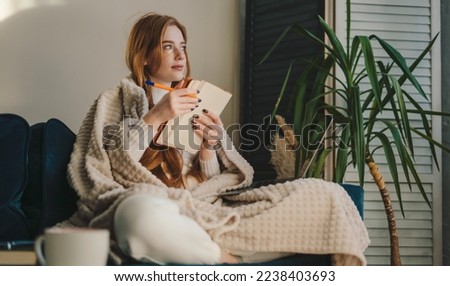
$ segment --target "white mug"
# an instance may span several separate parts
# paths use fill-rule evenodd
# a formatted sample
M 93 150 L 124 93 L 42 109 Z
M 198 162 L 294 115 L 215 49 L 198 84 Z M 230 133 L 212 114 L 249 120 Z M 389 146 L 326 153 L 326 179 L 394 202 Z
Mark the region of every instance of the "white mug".
M 35 242 L 35 248 L 36 256 L 40 265 L 63 266 L 102 266 L 106 265 L 109 251 L 109 231 L 105 229 L 73 228 L 54 228 L 45 229 L 44 234 L 38 237 Z M 44 243 L 44 254 L 42 250 Z

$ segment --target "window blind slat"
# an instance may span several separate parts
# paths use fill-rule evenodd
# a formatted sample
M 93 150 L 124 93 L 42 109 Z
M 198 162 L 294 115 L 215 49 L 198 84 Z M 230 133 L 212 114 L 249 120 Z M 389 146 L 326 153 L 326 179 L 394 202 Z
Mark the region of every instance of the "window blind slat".
M 357 0 L 352 2 L 352 35 L 366 35 L 375 34 L 387 41 L 404 55 L 407 62 L 411 63 L 427 45 L 431 38 L 431 11 L 429 1 L 381 0 L 381 1 Z M 400 240 L 400 251 L 403 265 L 429 265 L 433 263 L 433 218 L 432 211 L 424 201 L 417 187 L 413 184 L 411 192 L 401 167 L 398 165 L 401 181 L 402 197 L 406 218 L 402 217 L 394 186 L 390 182 L 389 170 L 382 148 L 374 154 L 374 159 L 387 183 L 387 187 L 390 191 L 392 203 L 396 213 L 397 224 Z M 371 238 L 371 244 L 365 253 L 369 265 L 390 265 L 390 244 L 386 218 L 379 191 L 373 182 L 371 176 L 366 176 L 365 189 L 365 222 Z M 433 162 L 428 145 L 421 139 L 414 135 L 413 142 L 415 149 L 416 159 L 414 163 L 421 177 L 425 174 L 433 174 Z M 432 75 L 430 55 L 426 57 L 420 67 L 413 72 L 426 91 L 427 95 L 431 98 L 431 79 Z M 430 109 L 431 105 L 428 101 L 420 99 L 421 97 L 408 82 L 403 88 L 411 93 L 413 97 L 420 100 L 425 109 Z M 383 50 L 375 43 L 375 56 L 381 57 L 386 63 L 388 59 Z M 432 201 L 433 184 L 423 180 L 428 198 Z M 345 178 L 354 183 L 358 173 L 350 171 Z M 421 118 L 417 116 L 411 116 L 410 120 L 412 127 Z M 392 120 L 392 113 L 386 112 L 382 116 Z M 369 83 L 364 83 L 363 88 L 370 88 Z M 398 74 L 398 68 L 394 68 L 393 72 Z M 400 160 L 397 155 L 396 159 L 399 164 Z M 362 64 L 359 68 L 363 68 Z
M 354 0 L 352 4 L 352 35 L 366 35 L 375 34 L 387 41 L 404 55 L 407 62 L 411 63 L 423 50 L 434 35 L 431 35 L 431 7 L 429 1 L 410 0 Z M 400 240 L 400 251 L 403 265 L 431 265 L 433 261 L 433 219 L 432 210 L 425 202 L 417 187 L 413 185 L 414 190 L 410 191 L 402 167 L 398 165 L 398 170 L 401 180 L 402 197 L 406 218 L 402 218 L 398 201 L 384 154 L 381 148 L 373 156 L 387 184 L 396 214 L 397 224 Z M 365 254 L 369 265 L 390 265 L 390 245 L 386 219 L 379 192 L 371 177 L 367 174 L 365 185 L 365 223 L 368 229 L 372 242 Z M 424 185 L 428 197 L 432 202 L 434 165 L 428 143 L 414 135 L 413 142 L 415 149 L 416 159 L 414 163 Z M 427 55 L 421 64 L 414 72 L 429 98 L 432 98 L 431 89 L 432 78 L 431 61 L 431 55 Z M 421 97 L 409 82 L 403 86 L 414 98 L 420 101 L 423 108 L 430 110 L 432 104 Z M 388 59 L 379 45 L 374 43 L 375 55 L 387 63 Z M 356 182 L 358 174 L 350 169 L 345 179 L 350 182 Z M 420 117 L 413 114 L 410 118 L 411 126 L 416 126 Z M 382 115 L 388 119 L 392 119 L 392 113 L 387 112 Z M 365 89 L 369 89 L 371 85 L 367 82 L 361 86 Z M 398 68 L 394 67 L 393 74 L 399 74 Z M 400 163 L 399 157 L 396 156 L 397 163 Z M 345 31 L 341 31 L 341 35 L 345 35 Z M 359 68 L 364 68 L 363 62 Z M 381 129 L 378 125 L 376 130 Z

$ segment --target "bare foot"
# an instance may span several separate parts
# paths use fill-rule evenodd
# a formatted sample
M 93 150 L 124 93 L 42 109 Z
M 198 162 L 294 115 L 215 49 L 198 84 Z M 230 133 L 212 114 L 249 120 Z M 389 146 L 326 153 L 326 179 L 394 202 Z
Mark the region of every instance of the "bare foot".
M 221 252 L 221 257 L 220 259 L 221 263 L 235 264 L 240 263 L 237 257 L 229 253 L 222 249 Z

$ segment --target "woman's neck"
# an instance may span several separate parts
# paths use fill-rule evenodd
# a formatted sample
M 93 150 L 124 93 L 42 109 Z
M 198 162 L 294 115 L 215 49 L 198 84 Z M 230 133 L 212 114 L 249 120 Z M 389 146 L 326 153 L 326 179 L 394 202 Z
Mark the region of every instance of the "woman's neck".
M 151 91 L 153 100 L 153 103 L 156 104 L 160 101 L 163 96 L 169 92 L 167 91 L 159 88 L 151 87 Z

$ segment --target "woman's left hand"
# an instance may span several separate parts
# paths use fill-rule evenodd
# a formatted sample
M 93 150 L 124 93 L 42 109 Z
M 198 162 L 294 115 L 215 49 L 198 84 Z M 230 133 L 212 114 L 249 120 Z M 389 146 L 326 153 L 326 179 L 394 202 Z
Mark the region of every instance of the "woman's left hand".
M 209 160 L 214 153 L 214 147 L 223 137 L 223 124 L 219 116 L 212 112 L 207 110 L 203 110 L 192 117 L 192 127 L 196 133 L 200 135 L 203 139 L 203 140 L 199 155 L 201 160 Z

